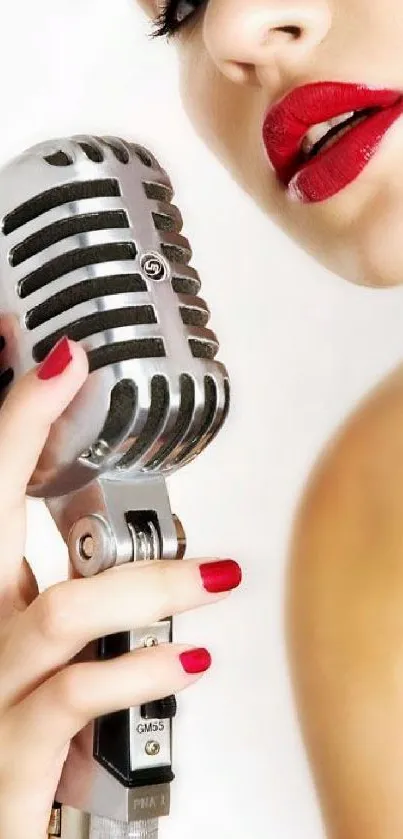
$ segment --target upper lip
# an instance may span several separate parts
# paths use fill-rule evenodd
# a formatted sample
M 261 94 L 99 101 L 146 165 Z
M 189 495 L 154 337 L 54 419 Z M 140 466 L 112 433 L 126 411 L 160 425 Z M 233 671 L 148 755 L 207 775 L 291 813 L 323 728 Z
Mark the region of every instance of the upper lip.
M 309 129 L 316 125 L 348 112 L 374 108 L 384 109 L 394 106 L 402 97 L 402 92 L 383 88 L 376 89 L 360 84 L 332 82 L 316 82 L 297 87 L 268 110 L 263 125 L 263 138 L 268 156 L 282 183 L 288 184 L 301 164 L 300 152 L 302 141 Z

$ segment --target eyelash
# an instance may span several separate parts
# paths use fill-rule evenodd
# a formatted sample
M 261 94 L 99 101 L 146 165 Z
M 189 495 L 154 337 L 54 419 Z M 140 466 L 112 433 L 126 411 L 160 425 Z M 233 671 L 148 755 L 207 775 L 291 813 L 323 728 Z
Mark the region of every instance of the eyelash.
M 151 35 L 152 38 L 163 37 L 170 39 L 189 23 L 198 10 L 197 8 L 182 22 L 175 21 L 175 14 L 179 1 L 180 0 L 164 0 L 163 7 L 158 15 L 153 21 Z

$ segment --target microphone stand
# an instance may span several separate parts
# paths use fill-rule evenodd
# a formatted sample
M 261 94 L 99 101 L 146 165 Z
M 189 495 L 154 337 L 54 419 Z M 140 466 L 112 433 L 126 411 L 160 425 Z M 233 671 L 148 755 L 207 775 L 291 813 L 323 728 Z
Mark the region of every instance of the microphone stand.
M 65 839 L 158 839 L 158 818 L 170 814 L 170 784 L 174 778 L 172 770 L 172 720 L 176 713 L 175 696 L 104 716 L 93 721 L 73 738 L 60 780 L 49 824 L 48 835 Z M 69 551 L 71 577 L 88 577 L 119 564 L 162 558 L 183 559 L 186 547 L 186 537 L 179 519 L 171 511 L 165 480 L 158 474 L 122 478 L 113 471 L 98 478 L 82 489 L 65 496 L 45 501 Z M 172 618 L 167 618 L 148 627 L 108 636 L 86 646 L 76 660 L 110 659 L 141 647 L 170 642 L 172 638 Z

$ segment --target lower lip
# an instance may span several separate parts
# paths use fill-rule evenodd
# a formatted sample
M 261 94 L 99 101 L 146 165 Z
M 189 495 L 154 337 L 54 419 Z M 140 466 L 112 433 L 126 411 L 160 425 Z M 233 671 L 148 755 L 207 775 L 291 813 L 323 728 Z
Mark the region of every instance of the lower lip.
M 348 132 L 335 144 L 302 166 L 293 176 L 287 185 L 288 193 L 292 199 L 305 203 L 316 203 L 332 198 L 357 178 L 377 152 L 384 136 L 397 119 L 403 114 L 403 99 L 392 107 L 380 111 L 369 117 Z

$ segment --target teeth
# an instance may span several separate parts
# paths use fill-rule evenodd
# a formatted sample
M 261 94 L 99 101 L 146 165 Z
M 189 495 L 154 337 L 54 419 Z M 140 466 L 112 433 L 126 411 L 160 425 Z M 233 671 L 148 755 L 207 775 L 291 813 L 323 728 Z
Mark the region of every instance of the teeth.
M 325 122 L 312 126 L 306 134 L 302 144 L 302 152 L 308 156 L 316 144 L 334 127 L 345 122 L 349 119 L 354 116 L 355 111 L 352 111 L 333 118 Z

